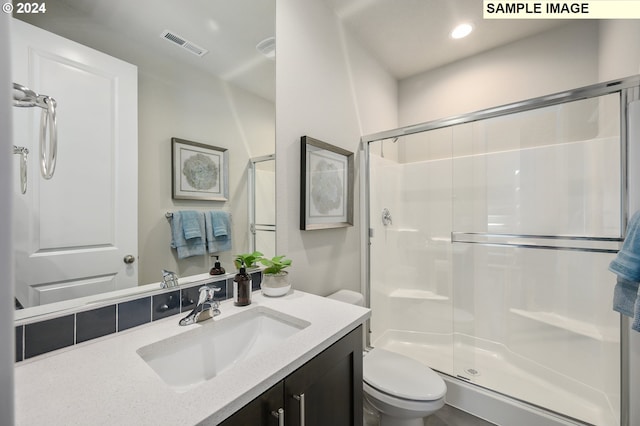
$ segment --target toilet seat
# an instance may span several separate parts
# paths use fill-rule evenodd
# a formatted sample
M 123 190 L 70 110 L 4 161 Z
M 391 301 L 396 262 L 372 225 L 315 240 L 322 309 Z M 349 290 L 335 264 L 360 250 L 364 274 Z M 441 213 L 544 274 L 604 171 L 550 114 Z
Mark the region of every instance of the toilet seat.
M 368 400 L 372 407 L 384 414 L 400 418 L 422 418 L 428 414 L 436 411 L 444 406 L 445 402 L 445 397 L 436 400 L 426 401 L 419 401 L 400 398 L 389 395 L 374 388 L 363 382 L 363 388 L 365 395 L 365 399 Z
M 363 358 L 363 380 L 370 387 L 382 393 L 393 397 L 411 401 L 433 401 L 443 399 L 446 393 L 446 384 L 440 376 L 428 367 L 411 358 L 379 348 L 374 348 Z

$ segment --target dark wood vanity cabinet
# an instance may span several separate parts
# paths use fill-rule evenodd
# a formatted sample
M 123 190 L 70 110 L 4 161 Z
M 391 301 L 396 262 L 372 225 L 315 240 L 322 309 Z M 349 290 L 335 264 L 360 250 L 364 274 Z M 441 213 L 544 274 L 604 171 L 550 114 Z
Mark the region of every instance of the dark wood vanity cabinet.
M 221 423 L 221 426 L 265 426 L 278 425 L 278 421 L 272 414 L 272 412 L 277 412 L 279 409 L 284 407 L 284 382 L 280 382 L 255 399 Z
M 276 426 L 281 424 L 275 414 L 281 408 L 280 416 L 284 413 L 284 425 L 289 426 L 363 426 L 362 402 L 362 326 L 360 326 L 308 362 L 290 375 L 221 423 L 221 426 L 260 425 Z

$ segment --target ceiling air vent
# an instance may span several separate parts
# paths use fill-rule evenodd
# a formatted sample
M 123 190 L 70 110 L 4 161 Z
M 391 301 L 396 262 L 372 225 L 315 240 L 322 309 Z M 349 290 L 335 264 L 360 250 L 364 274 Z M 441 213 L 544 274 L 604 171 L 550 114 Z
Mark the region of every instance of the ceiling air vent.
M 169 41 L 179 46 L 200 57 L 204 56 L 207 52 L 209 51 L 203 48 L 168 30 L 165 30 L 160 36 L 164 39 Z

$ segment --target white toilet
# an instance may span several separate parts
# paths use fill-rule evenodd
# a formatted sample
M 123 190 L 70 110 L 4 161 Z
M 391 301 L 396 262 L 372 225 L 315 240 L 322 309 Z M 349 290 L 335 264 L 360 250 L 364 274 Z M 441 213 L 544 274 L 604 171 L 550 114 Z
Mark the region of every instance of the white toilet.
M 365 355 L 363 361 L 363 384 L 365 400 L 365 406 L 369 405 L 379 412 L 380 426 L 423 426 L 423 418 L 433 413 L 445 404 L 446 385 L 443 379 L 436 373 L 428 367 L 411 358 L 380 348 L 374 348 Z M 347 290 L 341 290 L 327 297 L 345 302 L 359 305 L 363 305 L 364 300 L 361 294 Z

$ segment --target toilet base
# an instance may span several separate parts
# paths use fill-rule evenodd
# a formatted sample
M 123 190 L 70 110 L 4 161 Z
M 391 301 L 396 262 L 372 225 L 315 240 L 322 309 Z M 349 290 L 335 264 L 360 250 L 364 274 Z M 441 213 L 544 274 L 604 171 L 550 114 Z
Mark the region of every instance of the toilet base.
M 413 418 L 409 419 L 405 418 L 400 418 L 388 416 L 383 413 L 380 413 L 380 420 L 379 425 L 382 426 L 424 426 L 424 418 Z
M 371 406 L 367 399 L 363 396 L 363 426 L 380 426 L 380 417 L 378 412 L 375 408 Z

